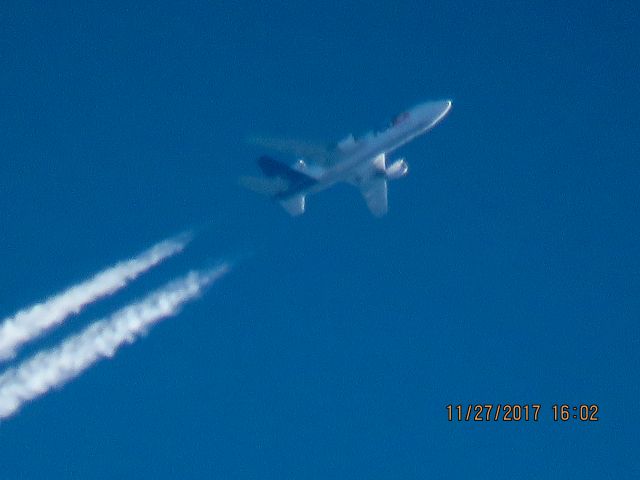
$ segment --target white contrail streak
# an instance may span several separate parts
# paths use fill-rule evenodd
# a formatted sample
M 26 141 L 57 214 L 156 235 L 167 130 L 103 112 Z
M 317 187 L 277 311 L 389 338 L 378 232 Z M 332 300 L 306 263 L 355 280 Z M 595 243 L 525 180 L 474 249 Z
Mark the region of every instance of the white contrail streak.
M 79 313 L 83 307 L 101 298 L 114 293 L 142 274 L 169 257 L 178 253 L 183 250 L 190 240 L 190 235 L 185 234 L 160 242 L 132 259 L 120 262 L 85 281 L 49 298 L 43 302 L 23 309 L 11 317 L 5 318 L 0 324 L 0 360 L 5 360 L 14 357 L 18 348 L 25 343 L 39 336 L 45 331 L 62 322 L 70 315 Z
M 126 343 L 131 343 L 152 325 L 165 318 L 176 314 L 184 303 L 197 297 L 203 289 L 229 271 L 230 267 L 226 262 L 216 268 L 202 272 L 194 271 L 184 277 L 165 286 L 136 303 L 127 306 L 105 319 L 97 321 L 76 335 L 70 337 L 58 346 L 38 353 L 18 366 L 8 370 L 0 376 L 0 418 L 6 418 L 15 413 L 23 404 L 44 394 L 53 388 L 58 387 L 80 374 L 101 358 L 113 356 L 119 347 Z

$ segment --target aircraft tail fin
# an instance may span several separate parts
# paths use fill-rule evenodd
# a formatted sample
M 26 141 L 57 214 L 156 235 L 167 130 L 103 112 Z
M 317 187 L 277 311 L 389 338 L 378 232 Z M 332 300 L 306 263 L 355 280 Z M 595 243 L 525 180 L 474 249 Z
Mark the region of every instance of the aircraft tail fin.
M 284 209 L 292 216 L 298 216 L 304 213 L 305 209 L 305 196 L 308 188 L 318 182 L 315 178 L 267 156 L 261 156 L 257 162 L 265 177 L 241 177 L 238 182 L 246 188 L 255 192 L 266 195 L 279 202 Z
M 293 189 L 299 191 L 315 183 L 316 179 L 283 163 L 266 156 L 261 156 L 257 162 L 265 177 L 252 177 L 246 176 L 240 177 L 239 182 L 242 186 L 254 192 L 275 197 L 281 196 L 283 194 L 291 194 Z
M 306 185 L 311 183 L 315 183 L 316 180 L 312 177 L 295 169 L 284 163 L 267 156 L 261 156 L 257 162 L 259 167 L 266 176 L 270 178 L 279 177 L 289 181 L 291 185 Z

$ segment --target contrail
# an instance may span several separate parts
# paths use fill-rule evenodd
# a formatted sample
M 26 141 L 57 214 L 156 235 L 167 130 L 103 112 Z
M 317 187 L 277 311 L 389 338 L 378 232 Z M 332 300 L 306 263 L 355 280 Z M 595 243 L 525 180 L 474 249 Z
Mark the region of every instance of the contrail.
M 0 325 L 0 360 L 5 360 L 14 357 L 18 348 L 25 343 L 39 336 L 45 331 L 62 322 L 70 315 L 79 313 L 83 307 L 101 298 L 114 293 L 142 274 L 166 259 L 182 251 L 190 240 L 190 234 L 184 234 L 173 238 L 162 241 L 132 259 L 120 262 L 85 281 L 49 298 L 43 302 L 21 310 L 11 317 L 5 318 Z
M 132 343 L 153 324 L 167 317 L 177 314 L 182 305 L 198 296 L 205 288 L 230 270 L 229 263 L 224 263 L 216 268 L 204 272 L 194 271 L 156 291 L 138 302 L 125 307 L 105 319 L 96 321 L 80 333 L 70 337 L 58 346 L 38 353 L 18 366 L 8 370 L 0 376 L 0 418 L 6 418 L 15 413 L 23 404 L 44 394 L 53 388 L 58 387 L 80 374 L 101 358 L 113 356 L 119 347 L 126 343 Z

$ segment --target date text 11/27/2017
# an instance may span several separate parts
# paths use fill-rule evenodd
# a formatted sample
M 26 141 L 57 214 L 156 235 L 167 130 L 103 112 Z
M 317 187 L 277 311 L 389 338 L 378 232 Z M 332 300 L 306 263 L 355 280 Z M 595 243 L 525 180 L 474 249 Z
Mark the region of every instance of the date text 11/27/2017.
M 446 408 L 448 421 L 471 421 L 475 422 L 488 421 L 502 422 L 521 421 L 539 421 L 542 404 L 477 404 L 459 405 L 447 404 Z M 595 404 L 580 404 L 576 405 L 564 404 L 553 404 L 551 409 L 553 421 L 565 422 L 569 421 L 592 422 L 598 421 L 599 406 Z

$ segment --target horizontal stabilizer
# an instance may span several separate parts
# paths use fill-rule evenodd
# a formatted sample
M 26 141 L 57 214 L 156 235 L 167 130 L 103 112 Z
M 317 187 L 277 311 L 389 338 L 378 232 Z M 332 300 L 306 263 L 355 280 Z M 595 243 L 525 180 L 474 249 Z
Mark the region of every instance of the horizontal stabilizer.
M 281 200 L 280 203 L 287 212 L 292 216 L 298 216 L 304 213 L 305 209 L 305 195 L 295 195 L 285 200 Z

